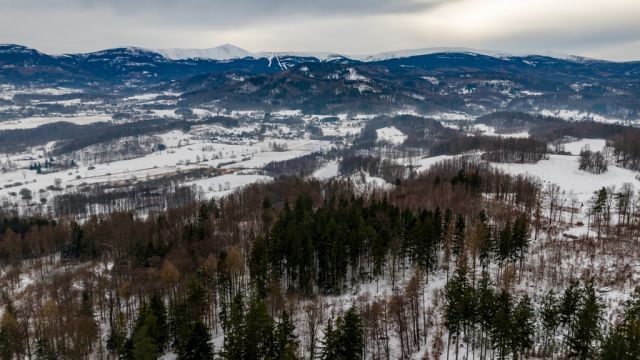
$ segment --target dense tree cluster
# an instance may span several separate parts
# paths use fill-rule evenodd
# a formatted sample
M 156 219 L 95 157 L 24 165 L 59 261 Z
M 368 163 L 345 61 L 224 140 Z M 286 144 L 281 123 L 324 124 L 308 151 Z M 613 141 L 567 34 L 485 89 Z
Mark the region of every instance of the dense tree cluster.
M 640 170 L 640 131 L 636 128 L 628 128 L 628 130 L 611 137 L 607 144 L 614 148 L 614 154 L 618 163 L 625 168 L 636 170 Z
M 479 149 L 486 151 L 482 158 L 494 162 L 521 163 L 536 163 L 544 158 L 547 147 L 545 143 L 529 138 L 525 139 L 517 138 L 504 138 L 500 137 L 496 138 L 481 138 Z
M 587 171 L 596 174 L 601 174 L 607 172 L 608 168 L 608 162 L 606 158 L 601 151 L 592 151 L 587 148 L 581 150 L 580 154 L 579 163 L 579 169 Z
M 321 208 L 313 209 L 309 194 L 302 194 L 297 198 L 294 207 L 285 204 L 283 213 L 268 234 L 256 240 L 251 257 L 251 269 L 258 286 L 262 291 L 271 278 L 282 280 L 288 289 L 295 289 L 310 294 L 316 286 L 328 293 L 342 293 L 349 280 L 380 275 L 387 264 L 387 255 L 392 248 L 412 259 L 425 270 L 434 269 L 436 252 L 441 243 L 443 228 L 443 215 L 440 210 L 415 212 L 403 211 L 392 205 L 385 199 L 374 199 L 366 205 L 363 199 L 330 199 Z M 399 268 L 401 259 L 390 267 Z
M 323 164 L 323 159 L 324 157 L 322 152 L 316 152 L 292 159 L 270 162 L 264 166 L 264 170 L 270 175 L 275 177 L 282 176 L 294 176 L 305 177 L 309 176 Z
M 605 359 L 608 351 L 625 351 L 625 346 L 612 342 L 631 340 L 627 336 L 635 336 L 623 330 L 626 317 L 618 326 L 617 330 L 613 330 L 606 341 L 602 342 L 602 303 L 596 294 L 592 280 L 585 282 L 582 287 L 578 281 L 573 281 L 560 297 L 551 290 L 545 295 L 536 309 L 527 294 L 516 300 L 508 289 L 496 289 L 485 271 L 475 285 L 469 281 L 465 263 L 460 263 L 454 276 L 445 286 L 445 301 L 444 316 L 445 324 L 451 335 L 449 339 L 456 342 L 456 358 L 459 341 L 465 338 L 467 342 L 467 349 L 478 347 L 480 355 L 492 352 L 492 358 L 503 359 L 510 355 L 514 358 L 520 358 L 532 350 L 538 336 L 543 338 L 541 352 L 548 355 L 560 353 L 568 358 L 591 359 L 597 358 L 601 351 Z M 627 306 L 627 311 L 637 317 L 633 312 L 637 304 L 630 302 Z M 538 334 L 537 323 L 541 329 Z
M 465 134 L 458 134 L 458 135 L 433 147 L 431 151 L 432 156 L 447 154 L 457 154 L 472 151 L 484 151 L 483 158 L 489 161 L 498 162 L 529 163 L 536 163 L 545 157 L 547 150 L 546 143 L 530 138 L 505 138 L 501 137 L 480 135 L 468 136 Z
M 350 175 L 365 173 L 371 176 L 381 177 L 386 181 L 390 183 L 397 183 L 413 175 L 410 167 L 398 164 L 388 159 L 383 159 L 377 156 L 371 155 L 357 155 L 346 153 L 340 162 L 339 167 L 339 174 L 346 176 L 352 176 Z

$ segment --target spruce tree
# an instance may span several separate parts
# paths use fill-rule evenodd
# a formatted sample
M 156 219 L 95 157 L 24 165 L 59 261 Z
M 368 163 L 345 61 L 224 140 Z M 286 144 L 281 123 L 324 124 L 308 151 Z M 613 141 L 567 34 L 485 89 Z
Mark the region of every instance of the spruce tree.
M 324 334 L 324 340 L 323 338 L 322 343 L 321 360 L 340 360 L 340 354 L 339 335 L 338 331 L 334 329 L 333 324 L 331 319 L 329 319 Z
M 476 320 L 480 326 L 481 334 L 481 344 L 483 348 L 486 348 L 485 344 L 487 339 L 490 334 L 496 310 L 496 295 L 491 283 L 488 271 L 483 271 L 476 292 L 478 299 Z
M 521 215 L 516 218 L 513 224 L 512 231 L 512 240 L 514 249 L 511 256 L 514 260 L 517 259 L 522 262 L 524 255 L 527 251 L 529 246 L 530 231 L 529 219 L 525 215 Z
M 158 352 L 163 352 L 166 347 L 169 337 L 169 330 L 167 322 L 167 316 L 166 309 L 164 303 L 162 299 L 158 294 L 154 294 L 151 298 L 149 302 L 149 307 L 148 311 L 154 316 L 156 321 L 156 325 L 151 335 L 158 347 Z
M 634 357 L 629 356 L 628 344 L 625 338 L 625 335 L 620 327 L 616 326 L 606 336 L 602 343 L 599 358 L 602 360 L 633 360 L 638 359 L 637 355 Z
M 496 299 L 496 310 L 494 316 L 492 327 L 492 340 L 493 346 L 497 353 L 499 359 L 505 359 L 511 350 L 513 331 L 513 323 L 512 319 L 513 305 L 512 296 L 507 290 L 503 289 L 498 295 Z
M 445 286 L 445 300 L 444 323 L 450 334 L 448 344 L 449 350 L 451 337 L 456 340 L 456 353 L 457 355 L 459 341 L 463 325 L 465 321 L 465 301 L 468 291 L 469 286 L 467 278 L 467 273 L 466 264 L 462 261 L 458 263 L 455 274 Z
M 597 237 L 599 241 L 600 239 L 601 233 L 602 217 L 606 207 L 608 195 L 608 191 L 604 186 L 600 190 L 596 191 L 592 199 L 593 203 L 592 209 L 591 207 L 589 216 L 593 215 L 597 224 L 598 229 L 597 232 Z
M 552 351 L 557 330 L 560 324 L 560 309 L 558 299 L 553 290 L 549 290 L 549 292 L 542 298 L 539 312 L 539 316 L 544 336 L 544 347 L 548 348 Z M 549 343 L 551 339 L 551 345 Z
M 158 325 L 156 316 L 151 311 L 146 303 L 142 303 L 139 309 L 138 317 L 130 340 L 131 354 L 132 358 L 136 360 L 156 359 L 161 353 L 161 348 L 156 340 L 156 335 L 158 332 Z
M 177 358 L 179 360 L 200 360 L 213 359 L 214 351 L 213 346 L 211 343 L 211 337 L 205 324 L 200 319 L 192 325 L 184 350 Z
M 624 314 L 621 321 L 615 325 L 606 337 L 601 347 L 600 357 L 604 360 L 631 360 L 640 359 L 640 288 L 636 288 L 634 296 L 626 302 Z
M 533 336 L 535 331 L 534 324 L 535 315 L 531 301 L 528 295 L 524 295 L 520 300 L 514 309 L 512 318 L 513 328 L 511 337 L 512 341 L 512 350 L 515 359 L 516 358 L 523 355 L 525 351 L 530 350 L 533 346 Z
M 55 352 L 51 343 L 47 337 L 43 336 L 36 339 L 35 350 L 35 360 L 54 360 L 59 359 Z
M 356 307 L 351 306 L 343 316 L 338 316 L 335 322 L 335 329 L 330 320 L 325 331 L 325 337 L 322 350 L 321 359 L 326 360 L 357 360 L 362 358 L 364 343 L 364 331 L 361 317 Z
M 483 209 L 477 216 L 479 227 L 478 233 L 480 236 L 480 242 L 478 252 L 478 254 L 482 267 L 485 268 L 489 265 L 492 255 L 495 251 L 495 243 L 491 233 L 491 229 L 488 223 L 488 217 Z
M 570 330 L 572 324 L 577 312 L 579 306 L 580 296 L 579 282 L 577 280 L 573 280 L 565 290 L 561 299 L 559 306 L 560 323 L 566 327 Z
M 358 310 L 354 305 L 347 310 L 344 316 L 344 321 L 337 326 L 342 336 L 342 341 L 344 349 L 343 355 L 345 360 L 352 360 L 361 359 L 364 345 L 364 332 L 362 320 Z
M 570 355 L 582 359 L 590 359 L 594 357 L 597 349 L 597 343 L 600 337 L 601 305 L 595 292 L 593 280 L 586 282 L 583 292 L 581 303 L 572 326 L 572 333 L 568 340 L 570 351 Z
M 465 221 L 462 215 L 458 214 L 456 218 L 455 226 L 455 230 L 453 240 L 453 247 L 452 252 L 453 250 L 454 255 L 459 256 L 464 249 L 465 235 Z
M 500 230 L 498 235 L 497 246 L 498 258 L 501 263 L 513 260 L 512 256 L 514 247 L 513 245 L 512 226 L 510 222 L 507 222 Z
M 275 333 L 275 342 L 274 359 L 293 360 L 298 358 L 297 353 L 299 344 L 297 338 L 294 333 L 295 328 L 293 323 L 286 311 L 283 311 L 281 316 L 276 326 Z
M 244 337 L 244 342 L 245 349 L 243 359 L 249 360 L 264 359 L 273 355 L 274 335 L 274 326 L 273 319 L 269 314 L 263 301 L 254 297 L 245 316 Z
M 269 257 L 268 240 L 261 236 L 259 236 L 255 239 L 251 249 L 249 263 L 250 277 L 256 290 L 258 296 L 265 297 L 267 294 L 267 286 L 269 279 Z
M 240 293 L 234 296 L 230 305 L 229 313 L 229 317 L 222 317 L 223 321 L 224 339 L 224 345 L 223 358 L 231 360 L 236 359 L 243 359 L 245 351 L 244 337 L 245 331 L 244 302 Z
M 150 324 L 145 324 L 133 334 L 131 341 L 132 347 L 132 358 L 135 360 L 154 360 L 158 358 L 160 354 L 157 350 L 157 346 L 158 347 L 153 338 L 150 334 Z

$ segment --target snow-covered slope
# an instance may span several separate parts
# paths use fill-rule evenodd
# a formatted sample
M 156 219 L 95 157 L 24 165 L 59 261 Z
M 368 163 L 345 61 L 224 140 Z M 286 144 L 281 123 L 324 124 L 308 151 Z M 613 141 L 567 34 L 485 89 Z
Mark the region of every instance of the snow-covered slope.
M 174 60 L 199 59 L 224 60 L 242 59 L 247 57 L 259 59 L 260 58 L 291 57 L 314 58 L 322 61 L 326 61 L 343 57 L 342 55 L 329 52 L 304 52 L 294 51 L 290 52 L 284 51 L 278 52 L 268 51 L 258 52 L 254 53 L 231 44 L 225 44 L 220 46 L 206 49 L 173 48 L 167 49 L 152 49 L 151 51 L 158 53 L 169 59 Z
M 167 58 L 174 60 L 180 60 L 196 58 L 219 60 L 225 60 L 240 59 L 248 57 L 256 57 L 252 53 L 239 47 L 229 44 L 225 44 L 217 47 L 206 49 L 181 49 L 177 48 L 169 49 L 159 49 L 151 50 L 162 55 Z
M 377 138 L 378 141 L 382 141 L 398 145 L 402 144 L 406 140 L 407 136 L 394 126 L 382 128 L 376 130 Z

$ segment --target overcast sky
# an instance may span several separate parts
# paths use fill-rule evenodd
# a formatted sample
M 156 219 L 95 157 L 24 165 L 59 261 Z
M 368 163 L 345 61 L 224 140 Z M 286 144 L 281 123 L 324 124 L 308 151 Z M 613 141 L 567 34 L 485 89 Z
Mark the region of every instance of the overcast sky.
M 130 45 L 151 48 L 207 48 L 230 43 L 251 51 L 328 51 L 346 54 L 368 54 L 392 50 L 438 47 L 466 47 L 515 53 L 564 53 L 613 60 L 640 60 L 640 0 L 367 0 L 0 0 L 0 43 L 19 43 L 49 53 L 86 52 L 112 47 Z

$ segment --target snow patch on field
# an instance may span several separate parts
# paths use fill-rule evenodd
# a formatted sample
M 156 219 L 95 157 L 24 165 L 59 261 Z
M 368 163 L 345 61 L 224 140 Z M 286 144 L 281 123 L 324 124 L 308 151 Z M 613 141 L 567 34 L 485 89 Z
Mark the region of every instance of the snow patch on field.
M 260 169 L 270 162 L 287 160 L 297 158 L 309 154 L 313 152 L 326 150 L 330 147 L 331 143 L 327 141 L 313 140 L 281 140 L 275 141 L 280 145 L 286 145 L 287 151 L 275 151 L 269 148 L 269 139 L 264 142 L 258 143 L 252 146 L 254 153 L 247 159 L 224 166 L 226 168 Z
M 228 174 L 210 178 L 195 181 L 187 183 L 186 185 L 194 185 L 200 188 L 207 199 L 223 197 L 238 189 L 253 183 L 262 182 L 267 182 L 273 180 L 269 176 L 250 174 L 234 173 L 236 174 Z
M 407 136 L 394 126 L 382 128 L 376 130 L 377 138 L 378 141 L 383 141 L 398 145 L 402 144 L 407 138 Z
M 170 117 L 175 117 L 176 115 L 175 111 L 177 110 L 175 109 L 152 109 L 151 112 L 154 116 L 165 118 Z
M 572 121 L 592 121 L 604 123 L 618 124 L 626 122 L 621 119 L 607 117 L 597 114 L 579 111 L 577 110 L 568 110 L 565 109 L 561 110 L 543 110 L 539 113 L 544 116 L 549 116 L 561 118 L 565 120 Z
M 327 180 L 335 177 L 339 175 L 339 163 L 336 161 L 330 161 L 320 168 L 313 173 L 311 177 L 321 180 Z
M 277 111 L 271 113 L 272 116 L 281 116 L 285 117 L 300 116 L 303 114 L 302 110 L 296 109 L 285 109 Z
M 427 171 L 434 165 L 440 162 L 456 158 L 458 156 L 446 155 L 441 155 L 439 156 L 423 158 L 419 160 L 418 160 L 416 164 L 418 168 L 417 171 L 419 172 L 423 172 Z
M 465 113 L 457 112 L 440 112 L 438 113 L 427 114 L 426 116 L 434 119 L 440 121 L 471 121 L 475 119 L 475 117 L 471 115 Z
M 423 76 L 421 78 L 427 81 L 433 85 L 437 85 L 439 84 L 439 80 L 435 77 L 429 76 Z
M 520 95 L 527 96 L 541 96 L 545 94 L 542 92 L 531 91 L 525 90 L 519 91 Z
M 602 139 L 584 139 L 577 141 L 564 144 L 563 143 L 565 151 L 570 153 L 573 155 L 579 155 L 581 151 L 585 146 L 589 146 L 591 151 L 602 151 L 606 145 L 606 141 Z
M 361 94 L 364 93 L 371 92 L 369 93 L 374 93 L 379 92 L 374 88 L 366 84 L 359 83 L 353 86 L 353 87 L 357 89 Z

